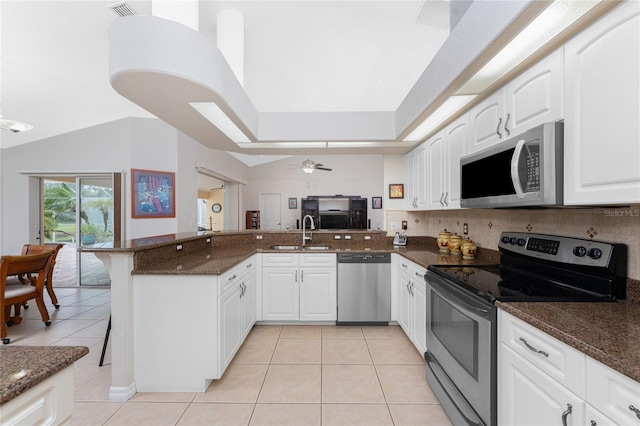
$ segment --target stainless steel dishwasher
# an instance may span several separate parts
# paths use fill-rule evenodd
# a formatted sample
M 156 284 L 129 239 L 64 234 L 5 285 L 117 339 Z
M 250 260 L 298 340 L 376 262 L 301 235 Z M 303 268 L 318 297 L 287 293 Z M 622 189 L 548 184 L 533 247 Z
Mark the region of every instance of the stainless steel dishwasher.
M 390 321 L 391 277 L 391 253 L 338 253 L 337 258 L 337 300 L 338 306 L 337 325 L 356 325 L 360 324 L 375 325 L 388 325 Z

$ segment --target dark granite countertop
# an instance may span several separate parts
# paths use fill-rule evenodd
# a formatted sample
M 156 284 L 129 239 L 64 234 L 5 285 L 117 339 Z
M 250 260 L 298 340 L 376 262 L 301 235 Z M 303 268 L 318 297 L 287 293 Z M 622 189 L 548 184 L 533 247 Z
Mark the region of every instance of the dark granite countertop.
M 498 307 L 595 359 L 640 383 L 640 302 L 628 300 L 609 303 L 592 303 L 560 302 L 547 303 L 515 302 L 509 303 L 497 302 Z
M 28 346 L 10 345 L 0 347 L 0 405 L 6 403 L 72 364 L 90 351 L 86 346 Z

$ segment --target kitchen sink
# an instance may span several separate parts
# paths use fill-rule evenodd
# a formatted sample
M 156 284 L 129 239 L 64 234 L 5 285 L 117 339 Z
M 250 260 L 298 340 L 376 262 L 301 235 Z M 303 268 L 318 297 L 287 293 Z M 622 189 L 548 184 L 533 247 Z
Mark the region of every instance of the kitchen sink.
M 270 247 L 272 248 L 270 249 L 277 250 L 296 250 L 300 249 L 300 246 L 294 245 L 275 245 Z
M 332 248 L 329 246 L 318 246 L 312 245 L 314 246 L 303 246 L 303 249 L 306 250 L 322 251 L 326 250 L 330 250 Z

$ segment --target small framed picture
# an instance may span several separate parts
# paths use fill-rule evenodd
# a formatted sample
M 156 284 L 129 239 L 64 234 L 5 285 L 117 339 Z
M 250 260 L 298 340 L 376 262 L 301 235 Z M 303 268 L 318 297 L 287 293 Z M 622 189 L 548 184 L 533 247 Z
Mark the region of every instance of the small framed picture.
M 404 198 L 404 185 L 402 184 L 389 184 L 389 198 L 392 199 L 400 199 Z
M 288 198 L 288 203 L 289 209 L 297 209 L 297 198 L 293 197 L 295 198 Z
M 372 209 L 381 209 L 382 207 L 382 197 L 372 197 Z
M 132 201 L 132 218 L 136 219 L 141 218 L 171 218 L 175 217 L 175 173 L 149 170 L 131 169 Z

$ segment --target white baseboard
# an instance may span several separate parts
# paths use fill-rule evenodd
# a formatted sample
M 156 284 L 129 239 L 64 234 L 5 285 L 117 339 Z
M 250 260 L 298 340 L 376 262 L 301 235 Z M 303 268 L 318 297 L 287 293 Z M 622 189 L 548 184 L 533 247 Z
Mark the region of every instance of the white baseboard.
M 121 402 L 125 402 L 132 398 L 136 393 L 136 388 L 135 381 L 126 387 L 119 387 L 111 386 L 109 393 L 109 400 L 114 401 Z

